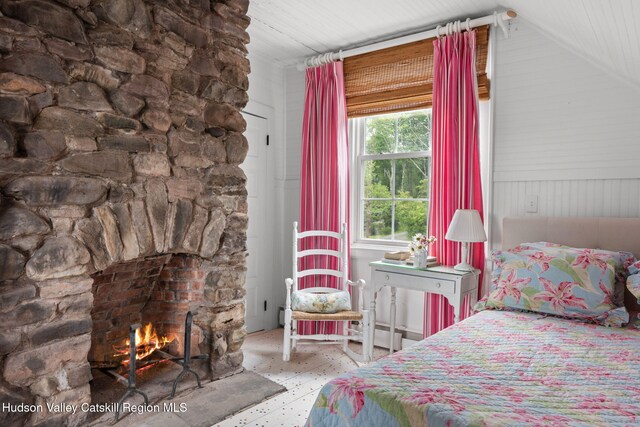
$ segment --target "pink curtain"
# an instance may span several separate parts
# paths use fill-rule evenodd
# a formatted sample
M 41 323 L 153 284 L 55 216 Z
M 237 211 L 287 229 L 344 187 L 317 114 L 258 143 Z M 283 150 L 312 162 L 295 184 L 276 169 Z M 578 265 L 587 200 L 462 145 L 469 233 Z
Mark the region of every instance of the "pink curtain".
M 434 73 L 432 119 L 432 166 L 428 228 L 430 234 L 436 237 L 437 241 L 431 249 L 442 265 L 455 265 L 460 261 L 460 243 L 445 240 L 446 232 L 456 209 L 477 209 L 483 218 L 482 194 L 479 159 L 478 102 L 475 62 L 476 54 L 476 31 L 462 32 L 434 40 Z M 429 336 L 453 324 L 453 310 L 444 297 L 427 294 L 425 298 L 424 337 Z M 482 270 L 484 265 L 484 243 L 471 243 L 471 265 Z M 464 305 L 462 318 L 467 317 L 468 304 Z
M 317 230 L 341 231 L 341 224 L 346 223 L 349 230 L 349 167 L 348 134 L 343 72 L 343 62 L 334 62 L 306 70 L 306 82 L 305 105 L 303 121 L 300 204 L 300 231 Z M 332 333 L 338 332 L 335 322 L 306 322 L 298 322 L 298 330 L 299 334 Z M 300 262 L 300 269 L 319 268 L 337 268 L 335 257 L 317 256 L 302 258 Z M 339 283 L 337 278 L 330 276 L 309 277 L 301 278 L 298 285 L 302 289 L 313 286 L 338 287 Z M 316 248 L 339 249 L 336 239 L 318 239 L 304 238 L 299 244 L 299 249 Z

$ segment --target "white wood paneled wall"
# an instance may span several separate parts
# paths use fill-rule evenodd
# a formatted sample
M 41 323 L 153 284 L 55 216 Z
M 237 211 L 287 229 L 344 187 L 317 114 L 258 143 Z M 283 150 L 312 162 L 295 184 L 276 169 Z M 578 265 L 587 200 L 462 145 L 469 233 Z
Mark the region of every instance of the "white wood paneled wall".
M 497 42 L 495 93 L 496 102 L 495 111 L 494 181 L 506 181 L 572 179 L 603 179 L 640 177 L 637 159 L 640 155 L 640 91 L 630 84 L 626 84 L 556 43 L 523 19 L 512 25 L 511 37 L 507 39 L 500 37 Z
M 494 247 L 499 247 L 502 217 L 520 215 L 572 216 L 640 216 L 640 91 L 580 57 L 548 37 L 524 20 L 520 20 L 512 26 L 511 38 L 498 38 L 497 45 L 495 92 L 495 142 L 494 149 L 492 234 Z M 525 213 L 525 202 L 528 195 L 538 196 L 538 212 Z
M 304 110 L 305 86 L 305 72 L 298 71 L 295 67 L 290 67 L 285 70 L 285 82 L 286 104 L 285 108 L 286 120 L 286 131 L 287 149 L 285 159 L 285 179 L 291 179 L 298 180 L 300 176 L 301 153 L 302 139 L 302 126 Z
M 554 216 L 593 216 L 640 217 L 640 179 L 613 179 L 611 180 L 587 180 L 527 181 L 495 182 L 494 187 L 494 209 L 493 216 L 494 222 L 493 235 L 496 249 L 501 241 L 501 219 L 506 216 L 524 216 L 531 215 Z M 538 195 L 538 213 L 525 213 L 525 199 L 526 195 Z

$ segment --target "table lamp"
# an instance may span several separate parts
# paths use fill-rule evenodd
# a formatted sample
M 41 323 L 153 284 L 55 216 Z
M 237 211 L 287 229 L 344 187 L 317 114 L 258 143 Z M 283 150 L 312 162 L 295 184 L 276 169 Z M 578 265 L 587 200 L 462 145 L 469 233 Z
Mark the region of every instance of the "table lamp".
M 474 209 L 458 209 L 454 214 L 445 237 L 447 240 L 461 242 L 462 246 L 461 262 L 453 267 L 455 270 L 464 271 L 474 271 L 474 267 L 468 263 L 469 242 L 482 242 L 487 240 L 486 234 L 478 211 Z

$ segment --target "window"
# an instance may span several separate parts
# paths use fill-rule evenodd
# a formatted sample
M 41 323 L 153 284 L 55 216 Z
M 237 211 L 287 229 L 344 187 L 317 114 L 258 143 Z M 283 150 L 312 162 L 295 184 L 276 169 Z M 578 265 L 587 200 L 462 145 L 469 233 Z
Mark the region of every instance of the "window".
M 409 241 L 414 233 L 425 233 L 428 207 L 428 196 L 430 161 L 431 121 L 431 110 L 422 110 L 351 119 L 349 123 L 351 134 L 352 146 L 355 150 L 354 181 L 357 197 L 353 211 L 358 229 L 356 235 L 358 241 L 371 241 L 388 243 Z

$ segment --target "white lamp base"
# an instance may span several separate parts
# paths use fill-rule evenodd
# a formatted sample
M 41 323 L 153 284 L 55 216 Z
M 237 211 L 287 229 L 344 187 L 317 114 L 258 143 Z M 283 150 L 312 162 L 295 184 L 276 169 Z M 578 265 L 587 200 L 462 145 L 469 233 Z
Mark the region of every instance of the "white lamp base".
M 453 267 L 455 271 L 456 270 L 459 271 L 463 271 L 470 272 L 475 271 L 475 268 L 473 266 L 466 263 L 459 263 Z
M 461 249 L 461 262 L 453 267 L 455 270 L 462 271 L 474 271 L 474 267 L 469 264 L 468 261 L 468 255 L 469 243 L 467 242 L 462 242 Z

